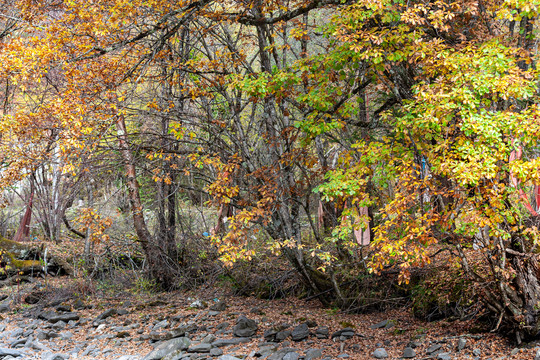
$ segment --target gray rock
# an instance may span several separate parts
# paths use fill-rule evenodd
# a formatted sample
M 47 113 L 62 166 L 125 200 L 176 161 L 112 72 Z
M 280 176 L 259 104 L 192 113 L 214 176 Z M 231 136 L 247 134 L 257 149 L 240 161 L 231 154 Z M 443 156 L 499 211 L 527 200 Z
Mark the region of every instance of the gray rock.
M 150 339 L 155 342 L 161 341 L 165 341 L 169 340 L 173 338 L 170 333 L 163 333 L 151 332 L 148 334 L 142 336 L 149 336 Z
M 177 350 L 169 354 L 162 358 L 162 360 L 179 360 L 190 355 L 188 355 L 184 352 L 181 350 Z M 189 357 L 188 358 L 189 360 Z
M 434 344 L 430 346 L 426 349 L 426 354 L 431 354 L 441 349 L 442 347 L 442 345 L 440 344 Z
M 540 349 L 537 349 L 537 350 L 534 360 L 540 360 Z
M 416 353 L 414 349 L 410 347 L 408 347 L 404 349 L 402 357 L 405 358 L 414 358 L 416 355 Z
M 219 356 L 223 355 L 223 350 L 222 350 L 219 348 L 212 348 L 210 351 L 210 355 L 213 356 Z
M 310 349 L 308 350 L 307 350 L 305 355 L 304 360 L 311 360 L 318 359 L 322 357 L 322 353 L 320 349 Z
M 19 348 L 24 346 L 27 341 L 27 339 L 18 339 L 14 341 L 10 344 L 11 349 L 12 348 Z
M 385 320 L 375 324 L 371 325 L 370 328 L 371 329 L 389 328 L 393 327 L 394 326 L 394 322 L 389 320 Z
M 139 357 L 132 355 L 124 355 L 119 357 L 115 360 L 138 360 L 139 358 Z
M 263 358 L 263 359 L 269 356 L 274 353 L 277 349 L 279 345 L 272 343 L 268 343 L 264 345 L 261 344 L 259 350 L 253 352 L 253 356 L 259 358 Z
M 97 345 L 93 344 L 90 344 L 82 353 L 81 355 L 84 356 L 86 356 L 93 352 L 93 351 L 97 349 Z
M 82 310 L 86 308 L 86 307 L 84 303 L 81 299 L 77 299 L 73 304 L 73 307 L 77 310 Z
M 58 312 L 70 312 L 72 310 L 70 305 L 65 304 L 61 304 L 55 307 Z
M 143 360 L 159 360 L 171 353 L 178 350 L 187 350 L 191 343 L 189 339 L 184 337 L 176 338 L 163 343 L 159 345 L 145 357 L 144 356 Z
M 223 355 L 219 357 L 218 360 L 242 360 L 240 359 L 230 355 Z
M 116 313 L 117 315 L 121 315 L 120 316 L 129 314 L 129 311 L 125 309 L 118 309 Z
M 271 342 L 275 341 L 275 338 L 278 332 L 276 329 L 269 329 L 264 332 L 263 336 L 266 341 L 271 341 Z
M 169 323 L 166 319 L 159 322 L 154 325 L 153 330 L 154 331 L 161 329 L 163 329 L 169 326 Z
M 64 331 L 60 333 L 60 337 L 64 340 L 70 339 L 74 336 L 73 335 L 70 331 Z
M 308 325 L 304 323 L 297 326 L 292 330 L 291 336 L 293 341 L 300 341 L 306 339 L 309 335 L 309 329 Z
M 212 343 L 212 347 L 223 347 L 233 345 L 238 345 L 238 344 L 250 342 L 252 340 L 249 338 L 234 338 L 232 339 L 218 339 Z
M 69 355 L 68 355 L 57 353 L 46 352 L 42 355 L 41 359 L 44 360 L 64 360 L 69 358 Z
M 36 338 L 40 340 L 48 340 L 50 337 L 48 332 L 42 331 L 38 331 Z
M 192 324 L 187 325 L 185 324 L 171 330 L 167 333 L 170 338 L 184 337 L 187 334 L 191 333 L 195 333 L 197 330 L 197 325 L 193 324 Z
M 57 332 L 51 331 L 47 332 L 46 335 L 47 337 L 44 339 L 39 339 L 42 340 L 49 340 L 51 339 L 60 337 L 60 336 Z
M 28 343 L 27 342 L 27 347 L 30 348 L 40 351 L 50 351 L 50 348 L 49 348 L 37 340 L 35 340 Z
M 23 352 L 17 350 L 6 348 L 4 348 L 0 347 L 0 357 L 12 356 L 13 357 L 19 357 L 25 355 Z
M 62 321 L 58 321 L 52 325 L 52 329 L 56 330 L 57 331 L 64 330 L 66 328 L 67 324 L 66 322 Z
M 69 353 L 71 357 L 77 357 L 78 353 L 81 351 L 82 347 L 80 346 L 76 346 L 70 350 Z
M 346 340 L 352 338 L 355 334 L 354 329 L 348 327 L 341 330 L 339 330 L 333 333 L 331 337 L 333 339 L 337 337 L 341 339 L 339 340 Z
M 214 304 L 210 307 L 210 310 L 215 311 L 222 311 L 226 310 L 227 306 L 225 302 L 226 301 L 221 300 L 220 301 Z
M 9 333 L 9 336 L 13 338 L 17 338 L 23 335 L 24 331 L 22 328 L 17 328 Z
M 191 353 L 209 353 L 212 347 L 211 344 L 207 343 L 199 343 L 201 344 L 194 345 L 189 347 L 187 351 Z
M 0 311 L 1 313 L 5 312 L 9 312 L 11 308 L 11 300 L 7 300 L 0 303 Z
M 282 360 L 298 360 L 300 356 L 299 355 L 298 353 L 294 352 L 289 352 L 283 356 Z
M 275 341 L 280 342 L 284 341 L 286 339 L 291 335 L 291 330 L 282 330 L 277 333 L 275 337 Z
M 79 320 L 79 316 L 77 313 L 73 312 L 69 312 L 67 313 L 59 314 L 55 314 L 48 317 L 47 320 L 52 323 L 56 323 L 60 321 L 62 321 L 66 323 L 70 321 L 71 320 L 75 320 L 75 321 Z
M 481 350 L 476 348 L 472 350 L 472 352 L 474 356 L 480 356 L 481 354 Z
M 209 334 L 203 338 L 201 342 L 204 343 L 208 344 L 212 344 L 216 339 L 216 336 L 213 334 Z
M 288 354 L 289 353 L 296 353 L 298 350 L 294 348 L 287 347 L 279 350 L 274 353 L 267 358 L 269 360 L 283 360 L 284 356 Z
M 112 308 L 110 308 L 99 315 L 96 319 L 97 320 L 103 320 L 108 318 L 114 315 L 116 315 L 117 312 L 116 309 Z
M 256 332 L 258 328 L 257 324 L 254 320 L 250 319 L 249 319 L 242 315 L 238 318 L 237 323 L 234 328 L 233 331 L 233 335 L 237 337 L 249 337 L 253 336 Z
M 459 351 L 463 350 L 466 346 L 467 342 L 467 340 L 463 338 L 461 338 L 458 340 L 457 349 Z
M 230 325 L 228 322 L 224 322 L 219 324 L 215 327 L 219 330 L 223 330 L 227 329 Z
M 437 360 L 452 360 L 452 359 L 449 353 L 445 352 L 441 353 L 440 352 L 437 356 Z
M 328 327 L 324 326 L 318 327 L 315 334 L 317 338 L 322 339 L 327 339 L 329 336 L 329 331 Z
M 379 348 L 375 350 L 372 355 L 376 358 L 379 359 L 383 359 L 388 357 L 388 355 L 385 349 L 383 348 Z

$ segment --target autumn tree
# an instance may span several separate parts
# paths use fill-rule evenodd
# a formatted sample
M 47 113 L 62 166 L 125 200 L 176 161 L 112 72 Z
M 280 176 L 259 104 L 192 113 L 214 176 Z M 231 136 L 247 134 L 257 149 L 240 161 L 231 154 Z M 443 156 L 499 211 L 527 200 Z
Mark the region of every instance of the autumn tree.
M 306 23 L 310 12 L 337 2 L 296 2 L 285 8 L 280 2 L 219 4 L 203 0 L 172 3 L 166 1 L 81 3 L 22 2 L 16 6 L 23 26 L 19 35 L 9 39 L 2 53 L 6 60 L 2 69 L 4 76 L 17 84 L 11 112 L 2 119 L 6 156 L 13 160 L 3 178 L 6 185 L 17 181 L 38 164 L 52 170 L 55 178 L 77 173 L 85 168 L 82 160 L 91 162 L 113 135 L 126 173 L 126 186 L 132 208 L 134 228 L 147 257 L 152 275 L 165 287 L 173 286 L 179 260 L 176 241 L 176 197 L 180 174 L 198 171 L 207 185 L 198 189 L 214 197 L 215 205 L 235 207 L 236 211 L 223 237 L 216 237 L 226 258 L 250 256 L 248 233 L 264 230 L 281 245 L 288 259 L 315 290 L 328 285 L 314 280 L 315 268 L 306 261 L 301 224 L 313 210 L 313 188 L 322 174 L 311 151 L 299 145 L 295 117 L 304 115 L 290 110 L 282 95 L 267 87 L 274 68 L 281 69 L 296 59 L 305 58 L 310 48 L 307 44 Z M 153 235 L 145 219 L 139 181 L 142 171 L 151 171 L 156 182 L 158 228 Z M 54 210 L 55 230 L 62 212 Z
M 468 279 L 475 284 L 475 290 L 496 319 L 495 328 L 510 329 L 518 341 L 536 336 L 539 329 L 538 308 L 537 221 L 537 213 L 531 204 L 529 194 L 538 182 L 537 159 L 538 140 L 537 74 L 531 67 L 535 60 L 530 51 L 533 38 L 532 27 L 538 13 L 533 4 L 451 3 L 436 2 L 428 4 L 382 1 L 369 4 L 358 3 L 344 8 L 328 31 L 338 44 L 335 52 L 323 57 L 335 70 L 333 59 L 348 59 L 338 70 L 363 69 L 369 83 L 366 94 L 372 94 L 371 105 L 364 108 L 370 114 L 369 131 L 351 144 L 350 150 L 342 153 L 338 168 L 327 174 L 328 181 L 318 188 L 329 199 L 376 207 L 377 220 L 370 269 L 376 273 L 389 266 L 399 266 L 402 281 L 407 282 L 414 267 L 429 265 L 434 246 L 442 242 L 451 248 Z M 332 124 L 350 129 L 351 108 L 360 111 L 367 103 L 364 98 L 360 108 L 351 96 L 335 117 L 304 127 L 306 133 L 316 135 Z M 348 239 L 355 228 L 367 226 L 368 218 L 349 210 L 333 233 L 336 238 Z M 347 84 L 342 81 L 333 81 L 333 89 Z

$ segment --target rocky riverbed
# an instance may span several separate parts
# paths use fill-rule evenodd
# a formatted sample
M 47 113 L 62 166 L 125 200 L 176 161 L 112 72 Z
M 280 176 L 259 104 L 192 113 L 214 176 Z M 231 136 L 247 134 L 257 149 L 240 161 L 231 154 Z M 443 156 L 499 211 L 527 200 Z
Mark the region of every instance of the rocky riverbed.
M 266 301 L 250 298 L 218 296 L 209 293 L 198 298 L 191 294 L 175 293 L 156 296 L 125 293 L 116 298 L 99 297 L 82 299 L 71 293 L 49 301 L 35 291 L 30 293 L 7 296 L 0 305 L 2 316 L 0 323 L 0 359 L 42 359 L 47 360 L 80 359 L 157 360 L 204 359 L 228 360 L 245 359 L 292 360 L 337 359 L 399 359 L 540 359 L 540 352 L 533 343 L 521 348 L 513 348 L 509 342 L 499 335 L 489 333 L 471 334 L 467 331 L 472 323 L 454 322 L 424 323 L 415 319 L 405 310 L 394 310 L 389 312 L 364 315 L 350 315 L 320 307 L 316 301 L 304 302 L 294 299 Z

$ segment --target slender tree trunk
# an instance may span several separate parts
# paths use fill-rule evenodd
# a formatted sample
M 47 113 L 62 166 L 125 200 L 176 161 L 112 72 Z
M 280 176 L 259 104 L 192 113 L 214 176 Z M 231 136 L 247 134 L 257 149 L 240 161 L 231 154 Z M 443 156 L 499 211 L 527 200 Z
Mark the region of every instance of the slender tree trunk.
M 18 242 L 23 241 L 28 239 L 30 227 L 32 211 L 33 204 L 34 190 L 34 183 L 32 175 L 30 178 L 30 193 L 28 199 L 24 216 L 21 220 L 19 227 L 13 239 L 13 240 Z
M 51 219 L 50 230 L 51 230 L 50 237 L 54 242 L 59 242 L 60 234 L 60 226 L 62 217 L 62 213 L 60 197 L 60 193 L 61 179 L 62 175 L 60 162 L 61 160 L 58 146 L 56 144 L 53 150 L 52 180 L 51 188 L 52 194 L 51 192 L 52 199 L 50 215 Z M 55 142 L 56 142 L 58 138 L 56 135 Z
M 90 231 L 90 227 L 86 228 L 85 236 L 84 257 L 86 265 L 87 267 L 89 264 L 91 250 Z M 92 209 L 93 205 L 93 188 L 89 183 L 87 187 L 88 194 L 88 198 L 87 207 Z
M 123 115 L 117 117 L 117 132 L 120 150 L 122 155 L 126 172 L 126 181 L 135 230 L 147 259 L 151 277 L 158 281 L 159 285 L 165 289 L 174 287 L 175 283 L 175 270 L 174 263 L 170 262 L 167 256 L 155 241 L 149 231 L 143 213 L 143 206 L 140 197 L 140 187 L 136 177 L 136 170 L 134 164 L 134 159 L 129 146 L 125 122 Z

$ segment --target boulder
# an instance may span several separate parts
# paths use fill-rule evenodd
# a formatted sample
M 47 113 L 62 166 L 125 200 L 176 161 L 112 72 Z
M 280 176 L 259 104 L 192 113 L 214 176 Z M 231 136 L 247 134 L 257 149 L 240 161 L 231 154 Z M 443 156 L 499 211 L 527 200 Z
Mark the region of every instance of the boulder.
M 163 343 L 159 345 L 145 357 L 144 356 L 143 360 L 159 360 L 169 354 L 178 350 L 186 350 L 190 347 L 191 343 L 189 339 L 184 337 L 176 338 Z
M 258 328 L 257 324 L 254 320 L 250 319 L 249 319 L 242 315 L 238 318 L 237 323 L 234 328 L 233 331 L 233 335 L 237 337 L 249 337 L 253 336 L 256 332 Z
M 308 325 L 304 323 L 297 326 L 292 330 L 291 336 L 293 341 L 300 341 L 306 339 L 309 335 L 309 329 Z

